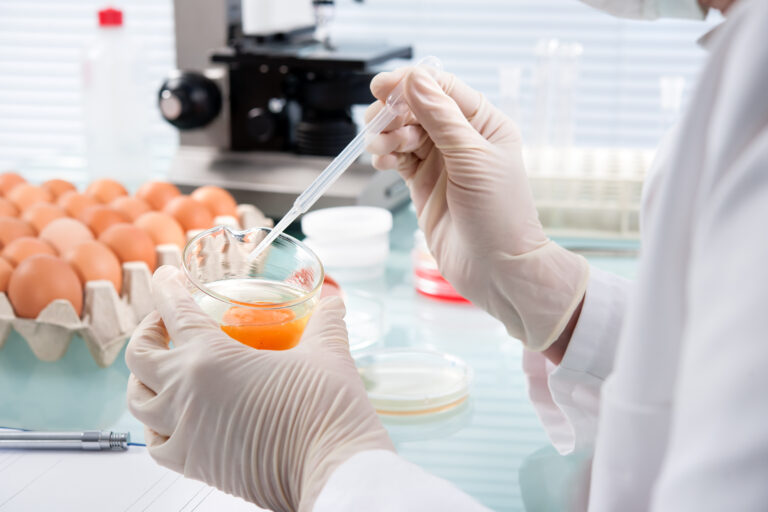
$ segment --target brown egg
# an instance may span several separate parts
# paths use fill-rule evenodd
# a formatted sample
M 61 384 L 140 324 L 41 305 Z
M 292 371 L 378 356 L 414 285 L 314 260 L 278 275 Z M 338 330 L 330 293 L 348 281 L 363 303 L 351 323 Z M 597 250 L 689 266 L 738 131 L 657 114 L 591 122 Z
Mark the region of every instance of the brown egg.
M 39 254 L 30 257 L 20 263 L 12 273 L 8 286 L 8 296 L 17 316 L 25 318 L 34 318 L 55 299 L 64 299 L 70 302 L 79 316 L 82 312 L 83 296 L 82 286 L 75 272 L 67 262 L 60 258 L 49 255 Z
M 6 292 L 8 287 L 8 283 L 11 275 L 13 271 L 13 267 L 4 259 L 0 257 L 0 292 Z
M 143 200 L 154 210 L 162 210 L 170 200 L 181 195 L 181 193 L 177 187 L 170 183 L 159 181 L 150 181 L 141 186 L 136 193 L 136 197 Z
M 213 224 L 213 217 L 206 206 L 188 196 L 180 196 L 167 203 L 163 211 L 176 219 L 185 231 L 211 228 Z
M 83 285 L 88 281 L 101 280 L 109 280 L 120 295 L 122 284 L 122 268 L 120 262 L 114 253 L 105 244 L 95 241 L 85 242 L 68 251 L 64 258 L 72 267 Z
M 78 218 L 87 207 L 97 205 L 100 203 L 93 197 L 74 191 L 64 193 L 57 201 L 57 204 L 63 208 L 70 217 Z
M 168 244 L 172 244 L 177 245 L 182 250 L 186 244 L 186 239 L 185 232 L 177 221 L 172 217 L 166 213 L 153 211 L 144 214 L 137 219 L 133 224 L 146 232 L 152 239 L 155 245 Z
M 237 203 L 231 194 L 224 189 L 216 186 L 204 186 L 196 189 L 191 195 L 192 198 L 207 206 L 213 217 L 222 216 L 232 216 L 237 218 Z
M 111 179 L 104 178 L 96 180 L 89 185 L 86 189 L 85 194 L 93 197 L 98 201 L 106 205 L 118 197 L 127 196 L 128 192 L 123 185 L 116 181 Z
M 144 201 L 136 197 L 124 196 L 116 199 L 109 203 L 109 206 L 122 213 L 132 222 L 139 218 L 143 214 L 151 211 L 150 206 Z
M 28 236 L 34 237 L 36 233 L 30 224 L 23 220 L 13 217 L 0 217 L 0 248 L 2 248 L 14 240 L 21 237 Z
M 80 221 L 70 218 L 59 218 L 49 223 L 39 234 L 39 238 L 48 242 L 57 250 L 59 254 L 64 254 L 81 243 L 93 240 L 94 237 L 90 229 Z
M 41 186 L 49 191 L 55 200 L 56 200 L 62 195 L 67 192 L 76 191 L 76 187 L 71 183 L 64 180 L 58 179 L 52 179 L 43 183 Z
M 58 255 L 53 247 L 45 241 L 34 237 L 21 237 L 14 240 L 4 247 L 0 256 L 9 262 L 14 267 L 27 258 L 36 254 L 46 254 L 54 256 Z
M 100 235 L 99 240 L 110 248 L 122 263 L 134 261 L 141 261 L 146 263 L 150 271 L 154 271 L 156 264 L 156 256 L 154 244 L 150 236 L 138 227 L 131 224 L 117 224 L 112 226 Z
M 0 174 L 0 195 L 7 196 L 7 193 L 16 186 L 23 183 L 26 183 L 26 181 L 23 177 L 16 173 L 12 172 L 7 172 Z
M 39 233 L 51 222 L 56 219 L 65 217 L 67 216 L 66 212 L 62 207 L 55 204 L 47 203 L 39 203 L 30 207 L 22 213 L 21 218 L 26 221 Z
M 0 197 L 0 216 L 7 216 L 14 217 L 18 216 L 19 212 L 18 208 L 9 200 L 3 197 Z
M 97 205 L 86 208 L 80 216 L 80 220 L 90 228 L 97 237 L 112 225 L 116 224 L 129 222 L 128 218 L 120 212 L 106 205 Z
M 26 183 L 18 185 L 8 192 L 6 196 L 22 212 L 31 206 L 38 203 L 50 203 L 53 199 L 51 193 L 42 187 Z

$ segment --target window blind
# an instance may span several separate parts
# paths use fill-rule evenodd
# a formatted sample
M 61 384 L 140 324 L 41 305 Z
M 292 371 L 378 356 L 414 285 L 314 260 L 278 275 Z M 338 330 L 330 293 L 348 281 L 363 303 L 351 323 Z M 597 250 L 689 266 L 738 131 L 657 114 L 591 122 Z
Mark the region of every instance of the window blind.
M 573 142 L 578 146 L 653 147 L 663 131 L 659 81 L 664 75 L 684 78 L 687 94 L 707 55 L 694 41 L 721 19 L 712 14 L 706 22 L 666 20 L 652 23 L 614 19 L 573 0 L 368 0 L 361 5 L 350 0 L 338 1 L 333 35 L 338 38 L 374 39 L 414 45 L 417 56 L 438 55 L 445 67 L 501 105 L 500 75 L 510 69 L 519 74 L 519 117 L 525 133 L 537 113 L 535 108 L 537 60 L 534 51 L 539 41 L 553 39 L 580 44 L 583 49 L 573 96 Z M 103 4 L 95 0 L 0 0 L 0 167 L 34 168 L 41 159 L 82 157 L 83 149 L 79 64 L 83 50 L 96 33 L 96 12 Z M 147 109 L 151 111 L 151 152 L 156 172 L 164 172 L 177 144 L 176 131 L 161 120 L 154 106 L 154 93 L 168 71 L 174 68 L 172 0 L 123 0 L 116 5 L 124 10 L 126 29 L 144 49 L 147 78 Z

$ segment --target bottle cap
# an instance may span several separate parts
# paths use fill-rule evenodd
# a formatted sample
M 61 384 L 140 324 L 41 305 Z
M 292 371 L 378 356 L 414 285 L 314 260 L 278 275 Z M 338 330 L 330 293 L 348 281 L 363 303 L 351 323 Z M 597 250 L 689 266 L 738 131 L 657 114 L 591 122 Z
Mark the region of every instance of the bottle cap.
M 122 11 L 117 9 L 111 8 L 106 8 L 98 11 L 99 27 L 118 27 L 122 26 L 123 22 L 123 15 Z

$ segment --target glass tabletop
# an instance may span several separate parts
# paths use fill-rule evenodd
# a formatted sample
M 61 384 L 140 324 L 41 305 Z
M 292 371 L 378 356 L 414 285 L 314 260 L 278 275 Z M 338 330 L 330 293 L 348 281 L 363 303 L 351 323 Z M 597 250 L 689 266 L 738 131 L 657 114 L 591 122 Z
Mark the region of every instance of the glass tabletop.
M 385 424 L 402 456 L 429 471 L 450 481 L 492 509 L 505 511 L 532 510 L 556 509 L 557 497 L 545 495 L 558 493 L 546 488 L 542 473 L 546 473 L 548 483 L 558 482 L 557 474 L 565 475 L 574 461 L 557 456 L 551 447 L 529 401 L 521 368 L 522 349 L 519 342 L 508 337 L 501 323 L 471 305 L 433 300 L 416 293 L 412 284 L 410 250 L 416 223 L 412 211 L 404 208 L 395 217 L 395 228 L 392 234 L 392 251 L 385 274 L 375 280 L 342 284 L 345 290 L 372 295 L 384 306 L 383 336 L 370 348 L 414 347 L 433 349 L 460 357 L 474 369 L 474 379 L 469 400 L 457 409 L 426 420 L 385 419 Z M 39 362 L 18 334 L 12 332 L 0 354 L 0 426 L 50 430 L 103 428 L 130 432 L 134 440 L 143 441 L 143 428 L 125 409 L 125 389 L 128 373 L 122 353 L 110 368 L 99 368 L 92 360 L 82 339 L 75 337 L 63 359 L 53 363 Z M 587 252 L 586 256 L 597 266 L 629 276 L 634 273 L 635 260 L 630 252 L 627 256 Z

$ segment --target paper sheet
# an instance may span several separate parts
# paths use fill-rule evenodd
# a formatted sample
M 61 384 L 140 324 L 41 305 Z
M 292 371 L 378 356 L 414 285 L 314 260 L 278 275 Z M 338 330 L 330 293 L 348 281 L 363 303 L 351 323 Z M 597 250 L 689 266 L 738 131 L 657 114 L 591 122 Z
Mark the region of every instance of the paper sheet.
M 43 510 L 54 510 L 61 512 L 113 511 L 118 512 L 216 512 L 224 510 L 231 512 L 263 510 L 254 505 L 224 493 L 195 480 L 191 480 L 160 466 L 152 460 L 145 448 L 131 446 L 127 452 L 35 451 L 0 451 L 0 512 L 25 512 Z

